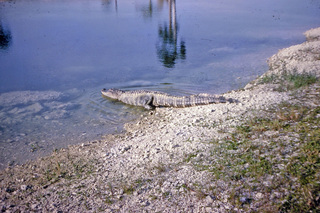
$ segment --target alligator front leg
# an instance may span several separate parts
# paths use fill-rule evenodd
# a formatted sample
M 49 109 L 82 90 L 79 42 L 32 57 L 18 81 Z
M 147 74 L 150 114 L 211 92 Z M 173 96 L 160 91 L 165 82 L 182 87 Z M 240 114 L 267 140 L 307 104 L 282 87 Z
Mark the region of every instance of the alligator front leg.
M 136 106 L 141 106 L 149 110 L 152 109 L 154 109 L 153 100 L 153 96 L 148 94 L 149 95 L 133 94 L 122 94 L 119 100 L 127 104 L 128 104 Z
M 150 110 L 154 109 L 155 107 L 153 104 L 153 98 L 154 100 L 153 96 L 146 96 L 144 97 L 143 97 L 141 101 L 142 101 L 143 105 L 144 108 Z
M 156 108 L 155 107 L 150 105 L 144 105 L 143 107 L 148 110 L 152 110 Z

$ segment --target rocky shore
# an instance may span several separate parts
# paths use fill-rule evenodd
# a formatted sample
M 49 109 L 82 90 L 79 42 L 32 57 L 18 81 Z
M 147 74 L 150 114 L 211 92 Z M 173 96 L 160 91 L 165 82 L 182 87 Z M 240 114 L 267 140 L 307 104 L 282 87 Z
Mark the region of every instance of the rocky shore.
M 269 71 L 242 89 L 224 94 L 226 98 L 237 99 L 236 103 L 217 104 L 186 108 L 159 108 L 134 123 L 125 124 L 126 134 L 108 135 L 102 140 L 58 150 L 50 156 L 33 161 L 21 166 L 17 166 L 0 171 L 0 208 L 2 212 L 229 212 L 293 212 L 320 211 L 320 49 L 320 27 L 306 32 L 307 42 L 281 50 L 269 59 Z

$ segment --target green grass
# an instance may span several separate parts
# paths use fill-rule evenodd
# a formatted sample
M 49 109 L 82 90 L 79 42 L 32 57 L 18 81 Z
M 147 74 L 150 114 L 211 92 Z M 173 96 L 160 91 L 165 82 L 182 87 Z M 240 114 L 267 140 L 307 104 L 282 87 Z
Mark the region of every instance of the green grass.
M 277 84 L 279 85 L 277 89 L 275 90 L 282 91 L 295 90 L 315 83 L 319 80 L 315 75 L 308 73 L 299 73 L 295 72 L 289 73 L 285 72 L 281 75 L 272 74 L 266 75 L 258 82 L 264 84 L 268 83 Z
M 279 76 L 276 75 L 272 73 L 273 74 L 268 75 L 264 75 L 259 82 L 260 83 L 264 84 L 271 83 L 276 83 L 277 80 L 279 80 Z
M 185 162 L 189 163 L 190 162 L 192 158 L 196 157 L 198 155 L 195 153 L 190 153 L 192 154 L 187 154 L 184 160 L 184 162 Z
M 293 89 L 296 89 L 310 85 L 316 82 L 317 80 L 316 76 L 313 76 L 315 75 L 305 73 L 301 74 L 293 73 L 294 74 L 290 74 L 286 76 L 285 75 L 286 80 L 292 84 Z

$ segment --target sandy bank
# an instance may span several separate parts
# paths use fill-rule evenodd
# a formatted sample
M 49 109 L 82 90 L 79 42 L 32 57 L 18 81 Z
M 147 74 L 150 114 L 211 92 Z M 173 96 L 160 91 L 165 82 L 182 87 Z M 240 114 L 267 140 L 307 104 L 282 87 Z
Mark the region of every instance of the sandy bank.
M 127 132 L 122 135 L 109 135 L 103 140 L 59 150 L 51 156 L 0 172 L 1 210 L 11 212 L 17 210 L 27 211 L 58 212 L 141 212 L 145 211 L 156 212 L 225 212 L 232 210 L 246 212 L 264 210 L 276 211 L 291 209 L 293 204 L 298 205 L 300 199 L 292 197 L 292 193 L 300 193 L 297 189 L 302 188 L 299 176 L 290 173 L 292 161 L 301 154 L 306 143 L 316 139 L 320 116 L 319 104 L 320 50 L 320 28 L 306 32 L 307 41 L 302 44 L 283 49 L 269 59 L 270 70 L 262 76 L 249 84 L 244 89 L 223 94 L 227 98 L 237 99 L 237 103 L 218 104 L 186 108 L 159 108 L 137 122 L 125 125 Z M 313 188 L 308 188 L 311 195 L 300 202 L 306 202 L 306 208 L 316 209 L 316 203 L 320 201 L 317 192 L 318 183 L 308 182 Z M 308 124 L 303 130 L 310 132 L 310 136 L 301 139 L 302 123 L 309 117 Z M 319 179 L 319 167 L 314 166 L 312 176 Z

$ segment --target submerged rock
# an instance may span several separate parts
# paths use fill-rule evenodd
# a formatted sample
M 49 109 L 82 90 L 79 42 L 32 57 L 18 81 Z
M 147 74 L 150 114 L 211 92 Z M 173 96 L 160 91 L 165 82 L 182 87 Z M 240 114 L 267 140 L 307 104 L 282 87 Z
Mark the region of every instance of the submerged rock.
M 10 106 L 22 104 L 27 104 L 31 102 L 46 101 L 50 101 L 55 100 L 61 97 L 62 93 L 54 91 L 13 91 L 15 92 L 11 92 L 0 94 L 0 106 Z

